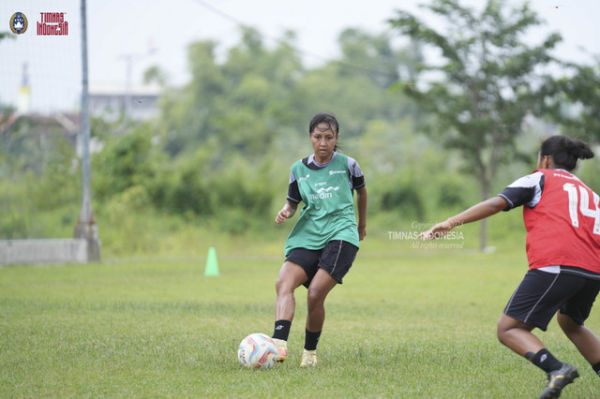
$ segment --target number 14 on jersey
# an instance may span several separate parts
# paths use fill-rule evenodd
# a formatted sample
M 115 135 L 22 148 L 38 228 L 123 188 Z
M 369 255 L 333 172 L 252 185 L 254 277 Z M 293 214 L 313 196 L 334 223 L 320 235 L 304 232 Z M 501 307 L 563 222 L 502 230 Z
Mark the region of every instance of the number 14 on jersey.
M 579 206 L 579 210 L 582 215 L 586 217 L 590 217 L 595 220 L 593 230 L 593 234 L 600 235 L 600 209 L 599 204 L 600 200 L 600 196 L 593 192 L 593 203 L 594 209 L 590 209 L 589 196 L 588 191 L 582 186 L 578 186 L 579 190 L 578 190 L 576 185 L 572 183 L 565 183 L 562 189 L 568 193 L 569 201 L 569 213 L 572 225 L 575 227 L 579 227 L 579 216 L 577 211 Z

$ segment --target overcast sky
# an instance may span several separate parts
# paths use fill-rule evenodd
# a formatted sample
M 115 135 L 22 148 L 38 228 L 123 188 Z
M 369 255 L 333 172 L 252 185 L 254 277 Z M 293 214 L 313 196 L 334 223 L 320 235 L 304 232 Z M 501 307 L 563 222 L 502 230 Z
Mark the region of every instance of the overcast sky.
M 221 53 L 239 40 L 238 22 L 257 28 L 264 36 L 266 45 L 271 47 L 287 28 L 297 33 L 297 46 L 305 56 L 304 61 L 306 66 L 315 66 L 338 55 L 337 36 L 344 28 L 357 27 L 375 34 L 390 30 L 386 20 L 394 15 L 396 9 L 405 9 L 423 18 L 427 16 L 416 6 L 423 1 L 395 0 L 376 0 L 350 2 L 346 0 L 304 0 L 300 1 L 266 0 L 88 0 L 88 49 L 90 86 L 109 85 L 124 85 L 126 80 L 126 56 L 133 56 L 136 61 L 132 64 L 133 84 L 141 83 L 143 71 L 152 65 L 157 65 L 168 72 L 171 84 L 178 85 L 187 81 L 186 47 L 191 41 L 211 39 L 218 41 Z M 58 109 L 72 110 L 78 106 L 81 83 L 80 44 L 80 4 L 78 0 L 3 0 L 0 4 L 0 31 L 9 31 L 9 19 L 17 11 L 23 12 L 29 20 L 28 31 L 12 40 L 0 40 L 0 103 L 15 105 L 24 62 L 28 63 L 32 93 L 32 105 L 35 110 L 46 112 Z M 594 61 L 593 54 L 600 55 L 600 25 L 597 20 L 600 15 L 600 0 L 531 0 L 530 5 L 547 23 L 529 34 L 526 40 L 536 43 L 550 31 L 560 32 L 564 40 L 558 48 L 558 56 L 586 64 Z M 69 27 L 69 35 L 61 37 L 36 36 L 36 23 L 40 21 L 40 12 L 65 12 Z M 462 4 L 475 7 L 484 1 L 463 0 Z M 520 4 L 519 0 L 511 0 L 511 4 Z

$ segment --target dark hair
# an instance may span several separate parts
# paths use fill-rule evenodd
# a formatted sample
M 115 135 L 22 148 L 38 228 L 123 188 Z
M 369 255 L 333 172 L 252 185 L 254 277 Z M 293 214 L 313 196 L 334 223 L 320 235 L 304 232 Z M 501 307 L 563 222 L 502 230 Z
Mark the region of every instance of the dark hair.
M 311 120 L 309 126 L 309 136 L 320 123 L 326 123 L 330 129 L 338 135 L 339 133 L 339 124 L 334 114 L 328 113 L 317 113 Z M 337 143 L 334 147 L 334 151 L 338 151 L 338 146 Z
M 541 146 L 540 153 L 543 156 L 552 156 L 555 166 L 571 171 L 576 167 L 578 159 L 588 159 L 594 157 L 594 154 L 588 145 L 577 139 L 573 139 L 563 135 L 556 135 L 550 137 L 543 142 Z
M 339 124 L 336 118 L 333 114 L 327 113 L 317 113 L 311 120 L 309 126 L 309 135 L 320 123 L 324 123 L 328 124 L 329 128 L 337 134 L 339 133 Z

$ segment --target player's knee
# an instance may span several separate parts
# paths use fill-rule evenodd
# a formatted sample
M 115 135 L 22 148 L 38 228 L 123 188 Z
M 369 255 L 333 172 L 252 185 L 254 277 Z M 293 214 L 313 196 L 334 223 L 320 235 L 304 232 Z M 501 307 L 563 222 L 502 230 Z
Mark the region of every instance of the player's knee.
M 309 306 L 315 306 L 323 302 L 324 300 L 324 296 L 321 290 L 310 287 L 309 288 L 307 294 L 307 299 Z
M 275 283 L 275 287 L 277 295 L 282 295 L 287 293 L 291 293 L 293 291 L 292 286 L 289 282 L 282 278 L 278 278 L 276 282 Z
M 497 326 L 497 338 L 499 341 L 500 342 L 504 344 L 504 340 L 506 332 L 506 330 L 505 329 L 501 327 L 500 322 Z
M 508 335 L 510 331 L 514 326 L 511 325 L 507 323 L 503 320 L 502 319 L 498 322 L 497 327 L 497 339 L 504 345 L 507 341 Z

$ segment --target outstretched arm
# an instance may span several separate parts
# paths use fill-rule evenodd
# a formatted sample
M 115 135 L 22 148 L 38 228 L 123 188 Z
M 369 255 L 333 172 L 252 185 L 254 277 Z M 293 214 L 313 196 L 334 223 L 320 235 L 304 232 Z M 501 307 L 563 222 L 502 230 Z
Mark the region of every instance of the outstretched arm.
M 366 230 L 366 224 L 367 202 L 367 191 L 365 186 L 364 186 L 357 190 L 358 219 L 358 224 L 357 229 L 358 227 L 359 240 L 363 240 L 366 235 L 367 235 Z
M 288 200 L 287 200 L 285 204 L 281 210 L 278 213 L 275 219 L 275 221 L 278 225 L 282 223 L 295 214 L 298 204 L 295 203 Z
M 508 203 L 505 199 L 499 196 L 496 196 L 481 202 L 458 214 L 449 218 L 444 222 L 436 224 L 430 229 L 420 234 L 419 237 L 425 240 L 440 238 L 446 235 L 453 228 L 460 225 L 477 221 L 498 213 L 507 207 Z

